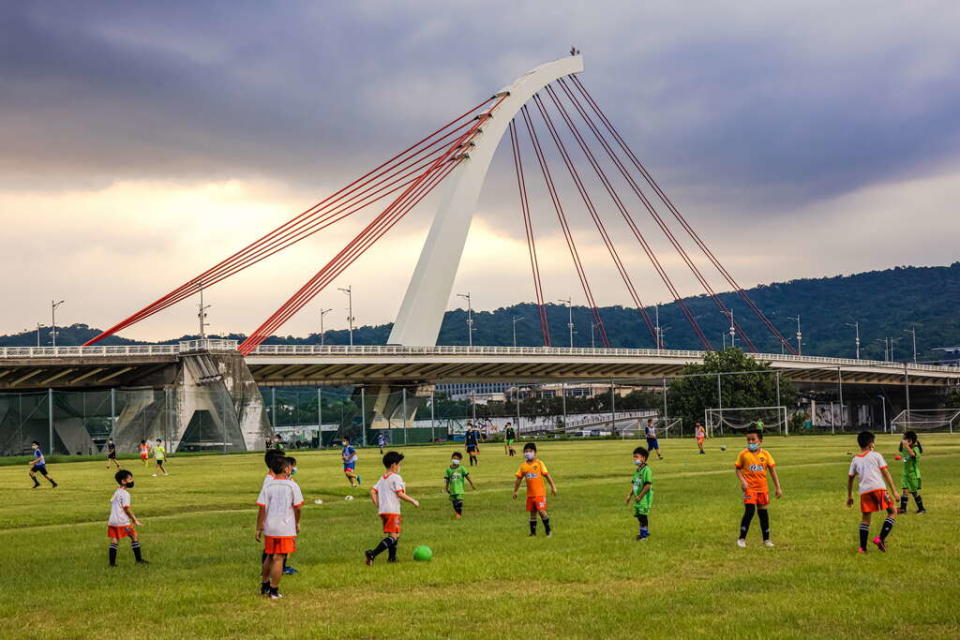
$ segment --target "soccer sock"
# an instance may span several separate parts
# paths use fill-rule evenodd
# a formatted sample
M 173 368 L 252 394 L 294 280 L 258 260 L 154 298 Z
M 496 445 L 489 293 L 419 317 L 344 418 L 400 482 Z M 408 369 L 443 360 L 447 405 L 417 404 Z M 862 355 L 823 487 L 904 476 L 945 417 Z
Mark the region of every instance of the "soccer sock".
M 377 547 L 373 549 L 373 556 L 376 557 L 381 553 L 389 548 L 392 541 L 392 537 L 388 536 L 381 540 Z
M 111 543 L 109 547 L 109 562 L 110 566 L 116 566 L 117 548 L 117 544 Z
M 136 541 L 131 543 L 131 548 L 137 562 L 141 562 L 143 560 L 142 555 L 141 547 L 140 542 Z
M 741 540 L 746 538 L 748 531 L 756 509 L 755 505 L 751 504 L 747 504 L 745 507 L 744 514 L 741 521 L 739 536 Z
M 900 510 L 905 512 L 908 506 L 909 494 L 906 490 L 901 494 L 900 505 Z
M 769 526 L 769 512 L 765 509 L 761 509 L 763 510 L 758 510 L 758 516 L 761 528 L 763 540 L 769 540 L 770 535 Z
M 392 562 L 397 560 L 397 556 L 398 540 L 391 537 L 387 538 L 388 542 L 388 560 Z
M 885 519 L 879 536 L 882 541 L 886 539 L 893 527 L 895 522 L 895 518 L 889 517 Z
M 919 512 L 924 510 L 922 499 L 919 493 L 915 492 L 913 495 L 916 506 Z M 903 501 L 906 503 L 906 500 Z M 904 504 L 904 508 L 906 508 L 905 506 Z
M 537 525 L 537 521 L 535 515 L 529 522 L 530 531 L 531 535 L 535 535 L 536 533 Z
M 453 502 L 453 507 L 456 513 L 458 514 L 462 514 L 462 509 L 463 503 L 461 500 L 457 500 Z
M 649 523 L 648 516 L 644 514 L 638 514 L 637 517 L 640 527 L 640 535 L 645 537 L 649 532 Z
M 35 476 L 30 478 L 34 481 L 34 487 L 39 487 L 40 485 Z
M 864 523 L 860 523 L 859 528 L 859 536 L 860 548 L 866 549 L 869 535 L 869 525 Z
M 551 532 L 550 520 L 547 516 L 546 518 L 541 516 L 542 521 L 544 526 L 545 532 L 548 536 Z

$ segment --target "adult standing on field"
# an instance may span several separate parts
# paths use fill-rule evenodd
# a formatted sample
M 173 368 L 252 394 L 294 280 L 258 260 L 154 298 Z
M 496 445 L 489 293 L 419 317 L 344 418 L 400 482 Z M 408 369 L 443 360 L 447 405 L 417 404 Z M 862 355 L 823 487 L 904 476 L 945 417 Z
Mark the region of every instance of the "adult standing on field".
M 657 431 L 652 418 L 648 418 L 646 427 L 645 428 L 645 434 L 648 452 L 656 451 L 658 459 L 662 460 L 662 456 L 660 453 L 657 435 Z

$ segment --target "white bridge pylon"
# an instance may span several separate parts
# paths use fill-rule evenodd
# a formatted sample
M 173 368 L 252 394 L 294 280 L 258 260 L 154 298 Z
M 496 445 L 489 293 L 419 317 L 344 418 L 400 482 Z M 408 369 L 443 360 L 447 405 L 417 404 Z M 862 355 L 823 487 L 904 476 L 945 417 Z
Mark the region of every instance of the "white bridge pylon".
M 482 125 L 482 133 L 473 139 L 474 146 L 469 149 L 469 157 L 456 171 L 444 194 L 434 219 L 388 340 L 388 344 L 406 346 L 435 346 L 472 220 L 477 208 L 479 195 L 495 152 L 512 119 L 532 96 L 554 80 L 584 71 L 582 55 L 572 55 L 541 65 L 527 72 L 495 95 L 507 95 L 494 112 Z

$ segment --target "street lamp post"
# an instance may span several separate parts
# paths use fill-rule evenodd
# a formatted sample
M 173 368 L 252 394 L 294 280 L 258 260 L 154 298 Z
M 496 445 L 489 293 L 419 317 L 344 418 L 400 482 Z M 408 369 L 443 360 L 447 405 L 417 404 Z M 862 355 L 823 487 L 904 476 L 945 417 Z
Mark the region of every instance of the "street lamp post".
M 847 326 L 855 328 L 855 339 L 856 355 L 856 359 L 859 360 L 860 358 L 860 344 L 859 323 L 860 322 L 856 321 L 852 323 L 846 323 Z
M 875 340 L 884 344 L 884 362 L 889 361 L 889 338 L 883 338 L 881 339 L 879 338 Z
M 802 356 L 802 337 L 801 324 L 800 313 L 794 317 L 792 316 L 788 318 L 797 320 L 797 330 L 796 334 L 797 344 L 797 354 Z
M 735 347 L 736 331 L 734 320 L 734 313 L 732 309 L 728 311 L 723 311 L 724 315 L 728 316 L 730 320 L 729 334 L 730 336 L 730 344 L 731 348 Z
M 56 348 L 56 320 L 55 316 L 56 310 L 59 306 L 63 304 L 65 300 L 55 301 L 51 300 L 51 316 L 52 320 L 51 329 L 51 334 L 52 346 Z
M 457 296 L 466 299 L 468 306 L 467 314 L 468 340 L 468 346 L 473 347 L 473 334 L 474 330 L 473 325 L 474 323 L 472 315 L 472 299 L 471 295 L 468 291 L 466 294 L 457 294 Z
M 353 346 L 354 343 L 353 338 L 354 321 L 355 321 L 352 308 L 352 285 L 349 285 L 345 288 L 338 288 L 338 290 L 345 293 L 348 297 L 348 318 L 347 316 L 349 332 L 349 345 Z
M 513 347 L 517 347 L 517 340 L 516 323 L 523 320 L 523 317 L 519 316 L 513 316 L 512 320 L 513 328 L 512 336 L 513 338 Z
M 567 299 L 559 299 L 559 302 L 564 303 L 568 306 L 568 325 L 567 323 L 569 334 L 569 344 L 570 348 L 573 348 L 573 344 L 574 324 L 572 318 L 572 297 L 568 297 Z
M 324 316 L 333 310 L 331 307 L 326 309 L 321 309 L 320 314 L 320 345 L 324 346 L 325 344 Z
M 38 322 L 36 331 L 37 347 L 41 347 L 41 343 L 40 332 L 41 328 L 45 326 L 43 323 Z
M 917 362 L 917 358 L 916 335 L 916 326 L 914 325 L 909 330 L 905 330 L 904 332 L 912 335 L 913 361 L 915 365 Z

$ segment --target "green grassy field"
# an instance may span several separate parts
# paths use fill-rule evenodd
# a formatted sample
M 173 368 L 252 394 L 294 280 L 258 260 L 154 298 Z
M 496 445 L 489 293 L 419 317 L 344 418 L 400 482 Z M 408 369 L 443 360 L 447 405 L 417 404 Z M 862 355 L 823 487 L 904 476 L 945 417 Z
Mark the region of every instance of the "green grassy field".
M 855 554 L 858 512 L 844 507 L 846 472 L 856 445 L 852 436 L 768 438 L 765 445 L 777 458 L 785 495 L 771 507 L 772 549 L 762 547 L 755 519 L 746 550 L 734 546 L 742 508 L 732 464 L 742 440 L 708 440 L 708 455 L 698 457 L 692 440 L 663 440 L 664 461 L 653 461 L 656 493 L 649 541 L 635 542 L 636 523 L 623 499 L 629 487 L 633 442 L 540 442 L 540 451 L 555 477 L 560 493 L 549 501 L 555 536 L 529 538 L 522 500 L 509 499 L 518 459 L 505 458 L 502 446 L 486 445 L 473 475 L 478 491 L 466 494 L 464 519 L 456 521 L 440 480 L 452 446 L 408 448 L 401 472 L 421 509 L 406 505 L 399 564 L 364 567 L 362 553 L 381 538 L 376 510 L 365 495 L 380 469 L 376 450 L 360 451 L 364 490 L 351 490 L 340 473 L 337 452 L 298 453 L 299 481 L 307 498 L 297 552 L 290 562 L 302 572 L 283 579 L 284 600 L 270 601 L 257 595 L 260 548 L 255 540 L 256 498 L 265 471 L 259 455 L 172 458 L 169 477 L 153 478 L 134 461 L 125 462 L 137 475 L 132 507 L 143 522 L 141 541 L 150 566 L 136 566 L 124 540 L 118 568 L 108 569 L 105 524 L 114 484 L 102 461 L 49 465 L 61 488 L 31 490 L 25 466 L 0 468 L 0 621 L 0 637 L 61 639 L 106 637 L 189 638 L 511 638 L 528 635 L 540 638 L 704 637 L 855 638 L 894 634 L 899 638 L 960 638 L 960 542 L 960 436 L 926 436 L 922 468 L 927 515 L 900 515 L 887 553 Z M 895 437 L 881 437 L 878 445 L 899 480 Z M 417 543 L 431 546 L 435 555 L 431 563 L 415 563 L 410 556 Z

